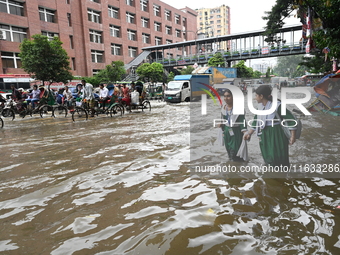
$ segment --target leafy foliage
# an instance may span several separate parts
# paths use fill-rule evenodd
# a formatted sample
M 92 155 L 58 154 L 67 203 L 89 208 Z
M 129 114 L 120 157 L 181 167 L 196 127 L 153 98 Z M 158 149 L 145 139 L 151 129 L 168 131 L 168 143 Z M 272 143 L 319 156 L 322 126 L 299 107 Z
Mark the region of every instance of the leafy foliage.
M 175 74 L 172 72 L 170 72 L 169 76 L 167 78 L 167 82 L 174 80 Z
M 297 10 L 301 22 L 303 18 L 303 13 L 306 13 L 308 9 L 312 10 L 313 19 L 313 23 L 319 23 L 321 19 L 322 29 L 313 31 L 312 37 L 316 46 L 316 52 L 319 52 L 326 47 L 330 48 L 329 58 L 336 57 L 334 58 L 340 59 L 340 26 L 339 28 L 340 20 L 340 15 L 337 13 L 340 8 L 340 0 L 277 0 L 271 11 L 265 13 L 268 15 L 262 18 L 268 21 L 267 22 L 265 35 L 268 35 L 267 41 L 273 40 L 273 37 L 284 24 L 283 20 L 291 14 L 293 10 Z
M 208 66 L 212 66 L 216 67 L 220 66 L 221 67 L 225 67 L 225 63 L 224 58 L 222 54 L 223 53 L 217 52 L 216 52 L 213 57 L 209 59 L 208 64 Z
M 328 60 L 329 61 L 325 61 L 324 58 L 324 54 L 323 54 L 320 52 L 316 52 L 315 54 L 310 56 L 311 57 L 303 57 L 303 62 L 300 63 L 300 65 L 305 67 L 309 72 L 314 73 L 325 73 L 332 69 L 332 62 Z
M 124 62 L 120 61 L 112 61 L 111 65 L 108 65 L 96 75 L 100 82 L 105 83 L 120 81 L 122 78 L 122 77 L 126 72 L 124 68 Z
M 137 73 L 140 77 L 140 79 L 146 82 L 148 81 L 151 82 L 159 82 L 163 80 L 163 65 L 159 63 L 155 62 L 151 63 L 153 64 L 145 63 L 138 67 L 136 71 Z
M 276 67 L 274 69 L 275 73 L 279 76 L 286 77 L 296 77 L 304 75 L 307 70 L 306 66 L 304 66 L 303 57 L 302 55 L 293 55 L 291 56 L 282 56 L 278 58 Z
M 181 75 L 192 74 L 192 71 L 196 70 L 195 69 L 195 68 L 191 66 L 187 66 L 187 68 L 183 68 L 181 71 Z
M 32 36 L 32 40 L 26 39 L 20 44 L 20 56 L 22 63 L 22 68 L 34 78 L 43 81 L 43 82 L 48 81 L 51 83 L 56 82 L 60 82 L 67 83 L 73 77 L 70 71 L 71 70 L 70 65 L 69 58 L 66 51 L 61 47 L 62 43 L 58 37 L 54 37 L 51 41 L 45 36 L 38 34 Z
M 253 71 L 253 77 L 251 78 L 261 78 L 262 73 L 261 72 L 256 70 L 257 71 Z
M 82 77 L 82 79 L 83 79 L 87 82 L 85 83 L 89 83 L 91 84 L 95 87 L 100 86 L 98 85 L 102 82 L 101 81 L 96 75 L 92 77 Z
M 237 74 L 238 78 L 252 78 L 253 76 L 253 69 L 246 66 L 244 60 L 242 60 L 237 63 L 237 64 L 232 67 L 237 68 Z

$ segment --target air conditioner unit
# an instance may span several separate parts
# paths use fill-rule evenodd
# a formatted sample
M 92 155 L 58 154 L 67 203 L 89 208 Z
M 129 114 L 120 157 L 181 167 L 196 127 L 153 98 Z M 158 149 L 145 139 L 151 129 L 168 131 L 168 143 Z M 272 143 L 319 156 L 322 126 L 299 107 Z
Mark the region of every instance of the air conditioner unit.
M 0 30 L 0 40 L 6 40 L 6 32 L 4 30 Z

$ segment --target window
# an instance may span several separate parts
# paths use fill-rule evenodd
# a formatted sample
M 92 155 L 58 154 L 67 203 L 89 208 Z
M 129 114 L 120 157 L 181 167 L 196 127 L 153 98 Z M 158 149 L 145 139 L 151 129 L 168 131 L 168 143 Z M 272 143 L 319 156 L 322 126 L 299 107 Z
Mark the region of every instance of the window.
M 71 61 L 72 67 L 71 66 L 72 70 L 76 70 L 76 64 L 74 56 L 72 59 L 71 57 Z
M 70 43 L 70 48 L 73 49 L 74 49 L 73 36 L 74 35 L 69 35 Z
M 145 18 L 142 17 L 141 19 L 142 27 L 149 28 L 149 19 Z
M 180 15 L 176 14 L 175 15 L 175 22 L 176 24 L 180 24 Z
M 155 31 L 161 31 L 161 24 L 157 22 L 154 22 L 154 27 Z
M 148 0 L 140 0 L 140 4 L 141 10 L 147 12 L 148 10 Z
M 68 24 L 71 28 L 72 24 L 71 19 L 71 14 L 69 13 L 67 13 L 67 16 Z
M 2 67 L 5 68 L 19 68 L 23 65 L 21 65 L 21 61 L 19 57 L 19 53 L 5 52 L 1 52 Z
M 26 37 L 27 39 L 27 29 L 8 25 L 4 25 L 0 24 L 0 29 L 6 32 L 6 39 L 7 41 L 18 42 L 22 42 Z
M 220 24 L 221 24 L 221 20 L 217 20 L 217 23 Z
M 160 6 L 156 5 L 153 5 L 153 9 L 154 13 L 155 16 L 159 16 L 160 18 Z
M 110 26 L 110 35 L 113 37 L 121 37 L 120 34 L 120 30 L 121 28 L 117 26 L 111 25 Z
M 136 57 L 137 55 L 137 48 L 129 46 L 128 48 L 129 56 L 130 57 Z
M 210 21 L 210 24 L 214 24 L 214 21 Z
M 97 75 L 100 71 L 99 69 L 93 69 L 92 71 L 93 75 Z
M 176 37 L 181 37 L 181 31 L 176 29 Z
M 89 0 L 92 2 L 100 3 L 100 1 L 98 0 Z
M 109 17 L 119 19 L 119 10 L 120 9 L 110 6 L 108 8 L 108 15 Z
M 126 15 L 126 20 L 129 24 L 130 23 L 134 24 L 135 22 L 135 14 L 134 14 L 127 12 Z
M 102 51 L 92 50 L 91 51 L 92 62 L 97 63 L 103 63 L 103 53 Z
M 18 15 L 20 16 L 24 16 L 24 3 L 10 0 L 0 0 L 0 12 L 4 12 L 10 14 Z
M 134 6 L 134 0 L 126 0 L 126 4 L 130 6 Z
M 171 11 L 167 10 L 165 10 L 165 19 L 171 21 Z
M 217 18 L 222 18 L 221 15 L 217 15 Z
M 99 23 L 100 23 L 100 12 L 95 11 L 90 9 L 89 8 L 87 12 L 88 14 L 88 20 L 92 22 Z
M 155 45 L 161 45 L 162 43 L 162 38 L 156 37 L 155 38 Z
M 70 0 L 66 0 L 66 4 L 70 4 Z
M 90 41 L 96 43 L 102 43 L 102 32 L 93 30 L 88 31 L 90 32 Z
M 42 35 L 47 36 L 49 41 L 53 40 L 54 37 L 59 37 L 59 34 L 57 33 L 52 32 L 42 31 Z
M 166 43 L 167 44 L 172 44 L 172 40 L 168 40 L 167 38 Z
M 128 29 L 127 33 L 128 35 L 128 40 L 136 41 L 137 40 L 136 35 L 136 31 L 135 31 Z
M 142 39 L 143 43 L 145 43 L 149 44 L 150 42 L 150 35 L 148 34 L 143 33 L 142 35 Z
M 54 23 L 55 21 L 55 11 L 46 9 L 46 8 L 39 7 L 39 13 L 41 22 L 42 21 Z
M 172 33 L 172 28 L 167 26 L 166 27 L 166 34 L 171 35 Z
M 186 23 L 186 18 L 183 18 L 183 22 L 182 20 L 183 24 L 183 25 L 185 28 L 187 24 Z
M 122 50 L 122 45 L 116 44 L 111 44 L 111 51 L 112 55 L 122 55 L 121 48 Z

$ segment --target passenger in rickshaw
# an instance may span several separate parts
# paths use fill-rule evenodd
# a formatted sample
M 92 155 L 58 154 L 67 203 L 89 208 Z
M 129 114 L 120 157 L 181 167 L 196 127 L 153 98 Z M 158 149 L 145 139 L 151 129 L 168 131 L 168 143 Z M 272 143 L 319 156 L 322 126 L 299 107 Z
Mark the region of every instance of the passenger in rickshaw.
M 121 100 L 123 99 L 123 96 L 122 85 L 118 84 L 117 83 L 116 87 L 118 90 L 117 94 L 118 98 L 118 100 L 121 104 Z
M 99 100 L 98 100 L 100 104 L 99 108 L 100 107 L 103 106 L 103 110 L 105 110 L 105 106 L 106 102 L 110 99 L 109 96 L 109 91 L 106 86 L 103 85 L 105 84 L 100 84 L 99 87 L 100 87 L 99 94 Z
M 139 105 L 140 102 L 139 101 L 140 96 L 139 92 L 135 89 L 135 90 L 131 92 L 131 104 L 132 106 L 137 105 Z
M 40 99 L 40 90 L 39 92 L 38 87 L 35 83 L 35 85 L 33 85 L 33 89 L 31 93 L 29 93 L 30 98 L 28 98 L 26 99 L 27 103 L 27 106 L 30 102 L 32 106 L 32 109 L 35 109 L 35 103 L 38 103 Z
M 131 100 L 130 97 L 130 92 L 128 87 L 126 87 L 126 84 L 123 84 L 122 93 L 123 91 L 123 98 L 121 99 L 122 103 L 122 104 L 129 105 L 130 105 Z
M 25 109 L 25 106 L 23 102 L 22 95 L 20 91 L 16 89 L 14 84 L 11 84 L 12 93 L 11 95 L 11 99 L 15 102 L 17 103 L 16 106 L 19 112 L 20 111 Z
M 22 99 L 22 95 L 20 91 L 16 89 L 14 84 L 11 84 L 12 93 L 11 95 L 11 99 L 16 102 L 20 101 Z
M 63 92 L 63 102 L 61 103 L 65 104 L 65 102 L 68 107 L 72 107 L 73 100 L 73 96 L 71 91 L 70 91 L 68 86 L 65 86 L 65 88 Z
M 3 107 L 6 101 L 6 100 L 0 93 L 0 106 Z

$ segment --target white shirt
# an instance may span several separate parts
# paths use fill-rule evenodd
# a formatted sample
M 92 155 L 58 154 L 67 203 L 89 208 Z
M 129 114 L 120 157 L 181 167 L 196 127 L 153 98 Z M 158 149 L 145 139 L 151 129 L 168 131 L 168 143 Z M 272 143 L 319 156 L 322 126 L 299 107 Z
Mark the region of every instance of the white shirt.
M 100 89 L 99 92 L 99 97 L 102 98 L 108 97 L 109 90 L 105 87 L 102 88 L 104 89 Z
M 63 94 L 66 99 L 69 100 L 73 99 L 73 97 L 71 92 L 69 89 L 68 91 L 64 90 Z
M 83 98 L 87 100 L 90 100 L 94 99 L 93 88 L 92 84 L 86 83 L 85 88 L 84 86 L 84 91 Z

